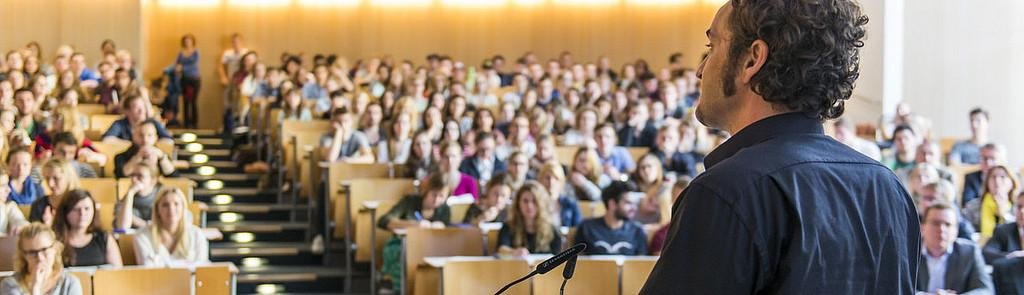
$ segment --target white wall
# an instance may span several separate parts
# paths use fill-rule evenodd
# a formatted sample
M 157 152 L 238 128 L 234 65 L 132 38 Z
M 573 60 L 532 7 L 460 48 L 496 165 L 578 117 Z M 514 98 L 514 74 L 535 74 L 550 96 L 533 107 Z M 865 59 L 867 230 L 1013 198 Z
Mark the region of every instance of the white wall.
M 1019 15 L 1024 9 L 1024 0 L 992 0 L 986 1 L 952 0 L 931 1 L 909 0 L 906 4 L 904 17 L 904 77 L 903 94 L 916 112 L 934 120 L 934 135 L 938 137 L 969 137 L 967 111 L 977 105 L 990 111 L 991 117 L 991 129 L 994 141 L 1007 145 L 1011 166 L 1020 167 L 1024 162 L 1024 119 L 1020 112 L 1024 110 L 1024 73 L 1019 69 L 1024 69 L 1024 20 Z

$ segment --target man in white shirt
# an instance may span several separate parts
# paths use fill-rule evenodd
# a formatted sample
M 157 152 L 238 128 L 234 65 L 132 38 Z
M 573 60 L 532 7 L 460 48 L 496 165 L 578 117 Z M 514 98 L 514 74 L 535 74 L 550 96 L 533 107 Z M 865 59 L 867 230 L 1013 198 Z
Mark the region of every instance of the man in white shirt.
M 984 261 L 978 246 L 971 241 L 957 238 L 959 216 L 954 207 L 944 202 L 931 204 L 925 211 L 921 227 L 922 235 L 922 246 L 921 255 L 925 264 L 918 267 L 917 294 L 992 294 L 993 286 L 991 278 L 984 268 Z

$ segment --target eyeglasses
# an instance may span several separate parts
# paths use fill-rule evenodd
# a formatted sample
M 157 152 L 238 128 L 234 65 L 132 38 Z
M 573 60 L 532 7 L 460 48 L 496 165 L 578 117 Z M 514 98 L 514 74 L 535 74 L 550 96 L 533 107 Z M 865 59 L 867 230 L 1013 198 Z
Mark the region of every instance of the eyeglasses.
M 39 254 L 48 254 L 48 252 L 47 251 L 51 249 L 56 245 L 56 240 L 55 242 L 48 246 L 41 249 L 35 250 L 27 250 L 23 251 L 24 254 L 26 258 L 34 258 L 38 257 Z

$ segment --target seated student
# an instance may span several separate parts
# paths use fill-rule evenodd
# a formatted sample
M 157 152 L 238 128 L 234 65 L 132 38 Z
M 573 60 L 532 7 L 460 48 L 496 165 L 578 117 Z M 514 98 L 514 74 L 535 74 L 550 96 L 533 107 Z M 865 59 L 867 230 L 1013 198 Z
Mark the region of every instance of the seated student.
M 635 168 L 635 164 L 629 152 L 623 147 L 617 145 L 615 131 L 613 124 L 609 123 L 604 123 L 598 126 L 596 135 L 597 149 L 598 155 L 601 160 L 602 170 L 606 174 L 612 179 L 619 179 L 620 175 L 632 172 Z
M 513 191 L 506 176 L 500 175 L 493 178 L 487 183 L 483 197 L 478 198 L 476 202 L 468 208 L 462 223 L 478 226 L 482 223 L 505 222 L 507 218 L 507 206 L 512 203 L 512 195 Z
M 477 181 L 471 176 L 457 169 L 460 162 L 463 162 L 462 157 L 462 147 L 456 142 L 446 142 L 441 144 L 439 152 L 439 160 L 437 163 L 437 173 L 441 174 L 447 178 L 447 182 L 451 187 L 451 195 L 456 196 L 471 195 L 474 199 L 478 199 L 479 195 L 479 189 Z
M 966 207 L 969 202 L 980 197 L 984 193 L 985 189 L 983 185 L 984 180 L 988 178 L 986 174 L 990 168 L 1002 163 L 1006 163 L 1006 148 L 1000 144 L 990 143 L 980 147 L 980 157 L 979 170 L 975 171 L 964 176 L 961 201 L 962 207 Z
M 670 179 L 686 176 L 692 178 L 696 176 L 696 164 L 701 161 L 703 155 L 690 151 L 684 153 L 680 147 L 680 128 L 690 128 L 688 127 L 679 127 L 672 125 L 665 125 L 660 128 L 651 151 L 660 161 L 665 174 Z M 687 132 L 693 132 L 692 130 Z
M 130 178 L 130 185 L 127 191 L 115 206 L 115 229 L 124 230 L 131 228 L 140 228 L 145 226 L 152 218 L 153 209 L 157 194 L 162 190 L 162 185 L 158 180 L 158 172 L 156 168 L 143 163 L 131 163 L 125 169 L 126 176 Z
M 65 248 L 63 260 L 67 266 L 94 266 L 101 265 L 122 266 L 122 261 L 118 245 L 112 235 L 102 230 L 99 224 L 100 220 L 96 202 L 88 191 L 81 189 L 74 189 L 64 195 L 57 210 L 57 217 L 53 227 L 56 233 L 57 240 L 64 244 Z
M 62 295 L 83 295 L 81 284 L 77 277 L 65 271 L 61 258 L 64 246 L 57 241 L 55 234 L 49 226 L 39 223 L 33 223 L 23 227 L 18 236 L 17 249 L 13 258 L 15 267 L 13 275 L 4 279 L 0 283 L 0 294 L 11 295 L 37 295 L 41 294 Z
M 670 216 L 670 201 L 672 197 L 669 194 L 671 190 L 671 183 L 664 180 L 661 163 L 654 154 L 646 154 L 641 158 L 637 169 L 631 176 L 629 180 L 641 191 L 646 195 L 639 204 L 636 220 L 642 224 L 664 224 L 668 223 Z
M 959 215 L 955 208 L 945 202 L 933 204 L 925 209 L 924 220 L 921 225 L 922 239 L 921 261 L 925 262 L 918 267 L 918 277 L 916 288 L 917 292 L 928 292 L 928 294 L 990 294 L 993 290 L 992 280 L 985 269 L 985 264 L 978 246 L 973 241 L 956 238 L 957 226 Z
M 550 210 L 553 216 L 559 216 L 553 221 L 560 226 L 574 227 L 582 223 L 583 217 L 576 198 L 570 193 L 571 189 L 566 188 L 566 178 L 562 165 L 556 162 L 547 162 L 540 168 L 537 180 L 547 191 L 550 196 L 549 200 L 550 204 Z
M 551 214 L 545 213 L 550 211 L 548 207 L 550 197 L 544 187 L 536 182 L 532 181 L 525 184 L 517 193 L 511 208 L 512 214 L 502 227 L 498 234 L 499 255 L 506 256 L 523 256 L 535 253 L 557 253 L 561 250 L 562 238 L 557 225 L 553 222 Z
M 278 114 L 279 122 L 276 122 L 279 124 L 285 120 L 297 120 L 307 122 L 313 120 L 312 112 L 302 104 L 301 90 L 297 88 L 292 88 L 287 90 L 282 94 L 283 98 L 282 107 Z M 286 81 L 281 84 L 284 85 L 290 85 L 291 81 Z M 280 89 L 286 89 L 283 85 Z
M 499 159 L 495 154 L 496 144 L 494 136 L 489 133 L 483 132 L 476 135 L 474 143 L 476 149 L 474 153 L 471 157 L 465 158 L 459 166 L 459 171 L 467 174 L 480 182 L 486 183 L 493 176 L 508 169 L 507 168 L 505 162 Z
M 624 146 L 635 147 L 651 147 L 657 133 L 657 129 L 649 119 L 649 109 L 646 103 L 640 100 L 631 102 L 627 105 L 626 110 L 627 116 L 625 124 L 617 131 L 618 142 Z
M 75 172 L 69 163 L 63 160 L 53 159 L 43 165 L 43 175 L 46 185 L 50 191 L 50 195 L 39 198 L 32 202 L 30 209 L 29 222 L 40 222 L 52 226 L 56 215 L 56 209 L 65 193 L 80 187 L 79 180 Z
M 608 175 L 602 172 L 600 159 L 595 149 L 586 147 L 582 147 L 578 149 L 573 158 L 574 160 L 569 173 L 569 181 L 572 186 L 566 192 L 576 199 L 581 200 L 596 201 L 601 198 L 601 190 L 609 184 L 612 180 Z
M 98 176 L 95 170 L 91 165 L 83 163 L 77 160 L 77 156 L 79 151 L 79 146 L 77 140 L 71 132 L 62 132 L 55 135 L 53 140 L 54 144 L 52 158 L 57 159 L 62 159 L 69 162 L 74 168 L 76 173 L 79 178 L 96 178 Z
M 1016 196 L 1016 202 L 1014 206 L 1015 222 L 999 225 L 994 231 L 992 236 L 984 246 L 983 251 L 986 262 L 993 267 L 992 275 L 995 286 L 996 294 L 1024 294 L 1024 247 L 1022 247 L 1021 233 L 1024 229 L 1024 192 Z
M 0 236 L 12 235 L 16 235 L 21 227 L 28 224 L 23 214 L 16 203 L 8 199 L 10 192 L 10 179 L 5 167 L 0 166 Z
M 451 221 L 451 211 L 446 202 L 450 189 L 448 178 L 443 175 L 435 173 L 430 175 L 425 183 L 422 196 L 414 195 L 405 196 L 392 208 L 378 219 L 376 227 L 390 231 L 394 231 L 409 228 L 445 228 Z M 383 264 L 381 270 L 385 277 L 390 279 L 393 285 L 393 290 L 399 294 L 402 287 L 403 273 L 401 266 L 401 241 L 396 237 L 392 237 L 385 245 L 383 251 Z
M 175 169 L 174 164 L 170 157 L 160 149 L 155 146 L 157 139 L 157 127 L 159 123 L 153 120 L 147 120 L 142 122 L 134 128 L 133 133 L 132 144 L 129 149 L 115 156 L 115 176 L 119 178 L 126 177 L 123 170 L 127 163 L 136 162 L 142 162 L 158 168 L 162 176 L 171 176 L 175 174 Z
M 672 223 L 668 223 L 661 226 L 654 234 L 649 244 L 649 254 L 656 256 L 660 256 L 662 250 L 665 244 L 667 236 L 667 233 Z M 673 203 L 678 201 L 678 199 L 689 184 L 691 179 L 685 176 L 676 180 L 672 188 Z
M 921 185 L 920 193 L 916 198 L 919 215 L 923 223 L 924 214 L 924 210 L 933 204 L 943 202 L 951 204 L 955 204 L 954 189 L 953 184 L 943 180 L 938 180 Z M 973 235 L 976 231 L 974 227 L 964 218 L 959 208 L 956 209 L 960 217 L 958 220 L 958 237 L 964 239 L 971 240 Z
M 399 112 L 389 124 L 389 131 L 386 138 L 379 141 L 377 145 L 377 162 L 382 163 L 405 164 L 409 157 L 413 141 L 412 137 L 414 129 L 411 124 L 412 116 L 409 112 Z
M 978 230 L 983 240 L 987 240 L 992 234 L 996 226 L 1013 221 L 1013 207 L 1014 197 L 1018 188 L 1017 181 L 1010 170 L 1007 166 L 998 165 L 990 168 L 986 174 L 985 186 L 981 196 L 967 203 L 964 209 L 964 215 Z
M 322 155 L 325 161 L 332 162 L 361 163 L 373 163 L 374 158 L 370 144 L 365 134 L 357 130 L 353 120 L 353 115 L 348 108 L 343 107 L 335 110 L 332 114 L 331 125 L 332 123 L 332 131 L 322 136 L 320 141 L 321 145 Z
M 529 158 L 526 153 L 519 151 L 515 151 L 507 158 L 507 170 L 501 174 L 508 175 L 510 183 L 514 191 L 517 190 L 527 181 L 530 168 L 529 165 Z
M 602 191 L 602 199 L 606 208 L 605 216 L 585 220 L 577 228 L 574 244 L 585 243 L 587 247 L 584 253 L 588 255 L 647 255 L 647 237 L 641 224 L 631 220 L 635 216 L 637 204 L 643 196 L 636 187 L 627 182 L 615 181 Z
M 41 185 L 30 177 L 33 167 L 31 151 L 24 147 L 13 148 L 8 152 L 6 160 L 10 180 L 9 185 L 10 191 L 8 199 L 20 205 L 27 205 L 32 203 L 36 199 L 44 196 L 44 192 Z
M 188 202 L 180 189 L 170 188 L 160 192 L 154 204 L 154 212 L 152 222 L 137 231 L 134 246 L 138 262 L 145 266 L 169 266 L 179 264 L 192 264 L 209 262 L 209 244 L 202 231 L 188 220 L 186 215 Z
M 135 142 L 133 128 L 145 121 L 152 121 L 156 136 L 162 141 L 173 142 L 173 138 L 163 125 L 154 119 L 151 113 L 151 108 L 148 101 L 145 98 L 135 95 L 124 97 L 122 103 L 124 110 L 124 118 L 115 121 L 107 131 L 102 136 L 104 142 L 129 141 Z M 155 143 L 157 138 L 154 138 Z

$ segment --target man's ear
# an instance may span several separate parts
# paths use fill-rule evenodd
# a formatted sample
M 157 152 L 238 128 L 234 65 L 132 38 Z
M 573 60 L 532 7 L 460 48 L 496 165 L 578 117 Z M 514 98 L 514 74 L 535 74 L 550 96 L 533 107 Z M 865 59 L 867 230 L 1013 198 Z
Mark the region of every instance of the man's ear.
M 743 83 L 749 83 L 753 76 L 755 76 L 761 69 L 766 62 L 769 52 L 768 44 L 762 40 L 758 39 L 751 44 L 747 51 L 747 57 L 743 65 L 740 78 Z

